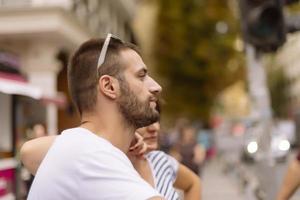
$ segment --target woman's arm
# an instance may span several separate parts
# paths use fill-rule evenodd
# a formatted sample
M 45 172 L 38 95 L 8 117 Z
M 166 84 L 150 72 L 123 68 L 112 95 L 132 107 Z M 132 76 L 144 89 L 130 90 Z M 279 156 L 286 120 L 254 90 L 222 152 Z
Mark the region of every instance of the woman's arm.
M 175 179 L 174 187 L 175 187 L 184 191 L 184 199 L 187 200 L 196 200 L 194 199 L 200 200 L 201 198 L 201 187 L 200 178 L 193 172 L 188 168 L 185 166 L 181 164 L 179 164 L 176 180 Z
M 21 148 L 20 153 L 21 160 L 24 165 L 29 171 L 31 174 L 35 175 L 37 170 L 39 167 L 41 163 L 57 136 L 45 136 L 47 137 L 42 137 L 28 141 L 23 144 Z M 131 149 L 133 154 L 139 155 L 143 154 L 146 150 L 147 146 L 144 145 L 143 138 L 137 134 L 135 136 L 135 140 L 132 144 L 132 148 Z
M 290 164 L 287 171 L 283 182 L 277 197 L 277 200 L 287 200 L 293 195 L 296 190 L 300 185 L 300 163 L 299 161 L 295 159 Z
M 20 153 L 21 160 L 24 165 L 29 171 L 31 173 L 35 176 L 36 172 L 49 149 L 53 143 L 56 137 L 57 136 L 45 136 L 47 137 L 42 137 L 28 141 L 23 144 L 21 148 Z

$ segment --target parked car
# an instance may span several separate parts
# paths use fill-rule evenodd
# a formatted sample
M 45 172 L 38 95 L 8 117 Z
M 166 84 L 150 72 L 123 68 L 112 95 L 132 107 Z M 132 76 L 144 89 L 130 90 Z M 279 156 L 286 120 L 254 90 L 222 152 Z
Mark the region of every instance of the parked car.
M 264 129 L 263 131 L 263 126 L 259 123 L 254 123 L 248 127 L 246 132 L 244 136 L 244 147 L 242 157 L 243 160 L 247 162 L 253 162 L 258 159 L 261 155 L 261 152 L 259 150 L 259 146 L 258 139 L 262 136 Z M 281 129 L 280 130 L 276 124 L 271 128 L 271 154 L 273 159 L 278 162 L 284 162 L 287 158 L 290 147 L 289 135 Z

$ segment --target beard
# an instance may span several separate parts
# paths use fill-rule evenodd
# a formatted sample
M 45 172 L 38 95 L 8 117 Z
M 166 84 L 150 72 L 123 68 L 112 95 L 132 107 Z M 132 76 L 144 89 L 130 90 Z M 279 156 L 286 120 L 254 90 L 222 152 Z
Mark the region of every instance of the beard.
M 150 100 L 142 101 L 139 100 L 137 96 L 130 88 L 127 82 L 128 81 L 122 80 L 120 83 L 121 96 L 118 100 L 119 109 L 127 123 L 137 129 L 138 128 L 144 127 L 158 121 L 160 116 L 159 112 L 154 108 L 151 108 L 150 104 Z

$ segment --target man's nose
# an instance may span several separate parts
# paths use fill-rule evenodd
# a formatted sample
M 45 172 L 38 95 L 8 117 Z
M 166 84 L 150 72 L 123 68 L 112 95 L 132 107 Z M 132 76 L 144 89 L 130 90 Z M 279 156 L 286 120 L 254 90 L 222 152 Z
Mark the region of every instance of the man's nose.
M 154 79 L 150 77 L 150 89 L 151 93 L 161 94 L 160 93 L 162 92 L 162 88 Z

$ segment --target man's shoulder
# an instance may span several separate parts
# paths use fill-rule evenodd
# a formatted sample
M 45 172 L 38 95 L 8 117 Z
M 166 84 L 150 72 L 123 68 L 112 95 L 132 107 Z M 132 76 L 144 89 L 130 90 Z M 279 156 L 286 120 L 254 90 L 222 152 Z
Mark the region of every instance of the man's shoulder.
M 116 163 L 118 161 L 128 164 L 129 161 L 125 154 L 119 149 L 114 146 L 107 140 L 91 132 L 86 129 L 80 128 L 71 128 L 73 129 L 68 129 L 62 132 L 62 134 L 57 138 L 53 147 L 57 153 L 66 151 L 70 154 L 71 159 L 75 154 L 74 159 L 79 160 L 83 163 L 95 163 L 96 160 L 101 163 L 100 161 L 113 162 L 115 159 Z
M 46 189 L 45 180 L 48 184 L 56 182 L 63 183 L 65 189 L 61 192 L 67 192 L 67 195 L 79 195 L 85 199 L 95 199 L 100 196 L 109 199 L 147 199 L 158 195 L 156 191 L 140 177 L 125 154 L 108 142 L 103 139 L 97 140 L 99 136 L 93 135 L 81 135 L 81 131 L 75 130 L 68 130 L 63 132 L 61 136 L 59 136 L 50 150 L 38 173 L 33 187 L 36 193 L 41 194 L 40 188 Z M 60 191 L 59 188 L 52 187 L 48 191 Z M 80 194 L 77 193 L 78 189 L 80 187 Z M 51 176 L 48 175 L 51 171 Z M 68 199 L 75 199 L 71 197 Z
M 80 128 L 71 128 L 73 129 L 68 129 L 64 131 L 57 137 L 47 153 L 42 163 L 56 163 L 56 165 L 69 166 L 74 168 L 75 163 L 83 162 L 84 163 L 94 159 L 101 160 L 101 156 L 107 154 L 112 155 L 114 151 L 112 149 L 112 145 L 107 141 L 84 129 Z
M 110 142 L 100 137 L 86 129 L 78 127 L 77 128 L 73 128 L 69 129 L 63 131 L 59 137 L 57 138 L 55 143 L 58 147 L 60 145 L 66 148 L 66 145 L 68 145 L 76 147 L 80 146 L 80 151 L 82 151 L 86 149 L 96 149 L 100 150 L 101 149 L 105 150 L 106 149 L 110 149 L 112 146 Z

